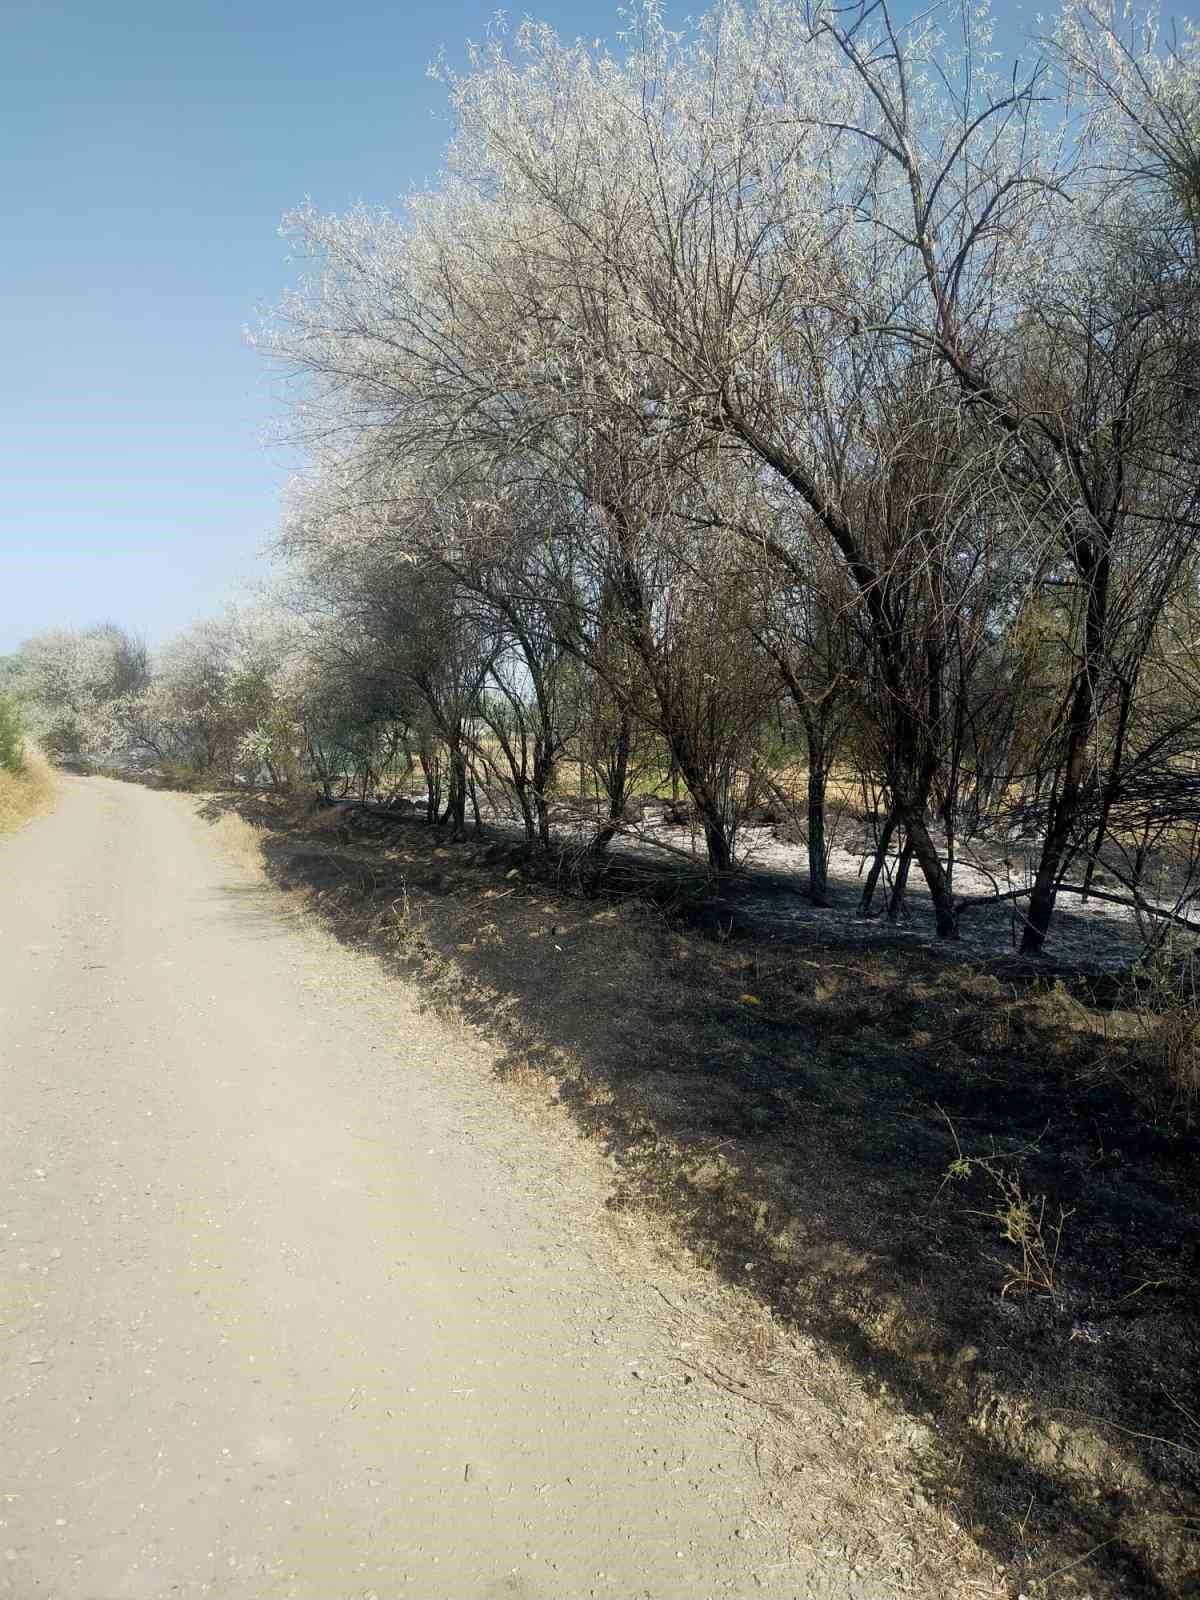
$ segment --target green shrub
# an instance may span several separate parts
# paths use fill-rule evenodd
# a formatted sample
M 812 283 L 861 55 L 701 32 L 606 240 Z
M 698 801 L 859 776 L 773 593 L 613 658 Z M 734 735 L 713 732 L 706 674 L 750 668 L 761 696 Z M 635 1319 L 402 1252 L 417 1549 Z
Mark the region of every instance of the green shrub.
M 6 697 L 0 695 L 0 770 L 15 774 L 21 772 L 25 765 L 25 752 L 21 724 L 15 705 Z

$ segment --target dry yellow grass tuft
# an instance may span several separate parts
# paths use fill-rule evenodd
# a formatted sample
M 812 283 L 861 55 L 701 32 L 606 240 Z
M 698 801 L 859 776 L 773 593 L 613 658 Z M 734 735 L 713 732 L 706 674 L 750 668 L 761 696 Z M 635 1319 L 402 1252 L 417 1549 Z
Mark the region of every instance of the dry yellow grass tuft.
M 57 786 L 52 767 L 38 751 L 29 750 L 22 771 L 16 773 L 0 770 L 0 835 L 13 832 L 29 820 L 48 811 L 55 802 Z
M 214 835 L 223 851 L 260 874 L 263 869 L 262 843 L 266 830 L 245 820 L 233 812 L 226 812 L 211 824 Z

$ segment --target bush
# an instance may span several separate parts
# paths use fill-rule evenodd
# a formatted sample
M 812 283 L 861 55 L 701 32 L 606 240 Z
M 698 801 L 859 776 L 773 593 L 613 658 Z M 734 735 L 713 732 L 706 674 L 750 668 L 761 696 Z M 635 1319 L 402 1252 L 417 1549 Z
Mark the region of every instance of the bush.
M 185 760 L 175 759 L 159 763 L 153 774 L 161 786 L 170 789 L 191 792 L 211 789 L 218 781 L 211 769 Z
M 16 708 L 8 698 L 0 695 L 0 770 L 15 774 L 22 772 L 25 766 L 25 751 L 21 725 Z
M 1118 1082 L 1135 1102 L 1137 1113 L 1153 1126 L 1187 1134 L 1200 1127 L 1200 955 L 1188 941 L 1172 936 L 1150 947 L 1112 991 L 1113 1010 L 1103 1049 L 1082 1069 L 1085 1082 Z
M 1134 972 L 1133 1008 L 1139 1030 L 1133 1053 L 1138 1090 L 1150 1104 L 1156 1118 L 1191 1129 L 1200 1121 L 1200 964 L 1192 947 L 1168 939 L 1145 956 Z
M 19 770 L 9 770 L 0 764 L 0 838 L 15 831 L 34 817 L 52 808 L 55 799 L 56 787 L 51 768 L 39 751 L 31 748 Z

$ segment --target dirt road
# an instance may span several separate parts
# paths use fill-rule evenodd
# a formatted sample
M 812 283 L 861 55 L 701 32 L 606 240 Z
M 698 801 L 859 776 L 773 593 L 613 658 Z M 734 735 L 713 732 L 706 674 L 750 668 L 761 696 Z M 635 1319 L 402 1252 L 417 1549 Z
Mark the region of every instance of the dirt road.
M 564 1218 L 535 1133 L 479 1071 L 478 1045 L 416 1011 L 414 993 L 289 919 L 274 896 L 218 849 L 189 799 L 98 779 L 64 779 L 59 809 L 0 845 L 0 1591 L 20 1600 L 137 1600 L 208 1595 L 234 1600 L 462 1600 L 854 1595 L 790 1561 L 754 1507 L 755 1476 L 733 1421 L 677 1376 L 642 1300 Z

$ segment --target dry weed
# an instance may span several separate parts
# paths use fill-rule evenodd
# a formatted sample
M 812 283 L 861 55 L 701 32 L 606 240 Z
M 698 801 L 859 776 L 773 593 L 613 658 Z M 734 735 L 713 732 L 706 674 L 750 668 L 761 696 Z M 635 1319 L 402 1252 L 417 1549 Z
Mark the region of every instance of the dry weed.
M 504 1068 L 501 1074 L 502 1080 L 506 1086 L 520 1094 L 542 1101 L 546 1099 L 549 1085 L 545 1074 L 528 1061 L 518 1060 Z
M 1102 1050 L 1089 1062 L 1083 1076 L 1091 1082 L 1110 1080 L 1120 1083 L 1153 1123 L 1168 1124 L 1189 1132 L 1200 1123 L 1200 966 L 1191 949 L 1180 950 L 1171 940 L 1150 951 L 1132 970 L 1121 996 L 1123 1009 L 1111 1016 Z
M 1026 1194 L 1016 1175 L 978 1163 L 993 1179 L 999 1194 L 999 1203 L 989 1215 L 1001 1226 L 1002 1237 L 1020 1251 L 1020 1264 L 1006 1266 L 1006 1279 L 1002 1288 L 1002 1296 L 1015 1289 L 1054 1297 L 1056 1287 L 1056 1273 L 1063 1229 L 1072 1212 L 1060 1207 L 1057 1222 L 1046 1220 L 1046 1197 Z
M 40 752 L 29 750 L 20 772 L 0 771 L 0 835 L 13 832 L 29 820 L 48 811 L 54 803 L 57 792 L 57 783 L 52 769 Z
M 1200 1114 L 1200 1010 L 1191 1004 L 1179 1006 L 1158 1020 L 1147 1041 L 1149 1056 L 1166 1088 L 1169 1099 L 1168 1111 L 1188 1128 L 1192 1127 Z
M 225 854 L 260 874 L 264 871 L 262 846 L 266 835 L 264 829 L 245 820 L 233 812 L 225 812 L 211 824 L 214 835 Z
M 1149 1095 L 1157 1113 L 1190 1129 L 1200 1120 L 1200 970 L 1190 949 L 1181 955 L 1170 941 L 1154 951 L 1134 972 L 1139 991 L 1134 1012 L 1141 1038 L 1136 1052 L 1143 1079 L 1140 1088 Z
M 958 1151 L 947 1172 L 943 1183 L 979 1174 L 986 1178 L 997 1200 L 991 1209 L 971 1213 L 997 1223 L 1002 1239 L 1018 1250 L 1019 1260 L 997 1262 L 1006 1274 L 1001 1293 L 1003 1298 L 1012 1290 L 1055 1297 L 1057 1267 L 1065 1224 L 1073 1212 L 1060 1207 L 1057 1222 L 1046 1219 L 1046 1196 L 1026 1193 L 1018 1175 L 995 1151 L 983 1156 L 967 1156 L 963 1150 L 952 1122 L 943 1112 Z M 1030 1153 L 1022 1150 L 1016 1156 Z

